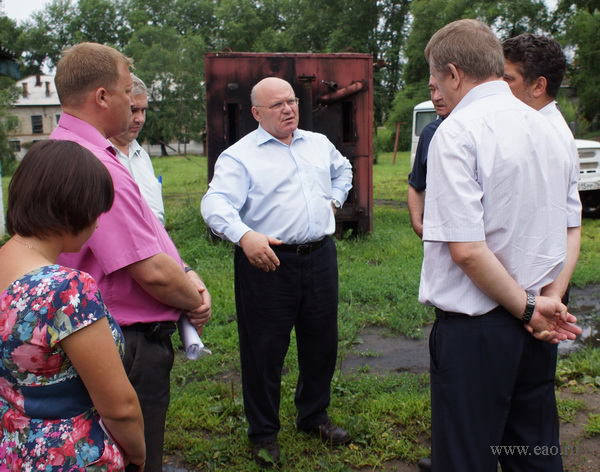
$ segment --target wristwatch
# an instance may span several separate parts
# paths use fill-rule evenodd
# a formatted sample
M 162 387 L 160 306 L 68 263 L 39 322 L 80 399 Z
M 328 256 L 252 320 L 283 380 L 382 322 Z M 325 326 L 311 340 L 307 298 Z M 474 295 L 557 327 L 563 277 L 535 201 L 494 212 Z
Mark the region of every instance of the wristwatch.
M 332 199 L 331 201 L 334 207 L 334 208 L 339 210 L 342 206 L 342 204 L 337 200 L 336 199 Z
M 535 308 L 535 304 L 536 300 L 534 295 L 530 293 L 527 293 L 527 298 L 525 310 L 523 315 L 521 319 L 523 323 L 530 323 Z
M 184 268 L 184 272 L 187 273 L 191 271 L 195 271 L 194 270 L 193 268 L 189 266 L 185 266 Z

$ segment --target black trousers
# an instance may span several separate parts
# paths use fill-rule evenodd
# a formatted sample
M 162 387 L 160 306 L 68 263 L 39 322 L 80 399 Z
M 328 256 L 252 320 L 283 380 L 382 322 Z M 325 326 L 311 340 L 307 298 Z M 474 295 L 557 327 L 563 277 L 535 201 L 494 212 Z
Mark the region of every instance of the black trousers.
M 145 472 L 162 472 L 162 464 L 165 422 L 170 399 L 170 372 L 172 368 L 174 359 L 174 352 L 169 336 L 162 340 L 147 340 L 144 332 L 130 329 L 123 325 L 122 329 L 125 339 L 125 354 L 123 362 L 126 373 L 138 396 L 144 420 L 144 430 L 146 446 L 146 461 Z
M 279 414 L 281 374 L 285 356 L 289 347 L 291 330 L 295 327 L 298 352 L 299 374 L 295 396 L 295 404 L 298 411 L 297 424 L 299 428 L 307 430 L 328 420 L 326 411 L 330 400 L 330 384 L 335 369 L 338 337 L 337 328 L 338 284 L 336 247 L 328 237 L 323 245 L 309 255 L 281 252 L 276 252 L 281 264 L 274 272 L 264 272 L 251 266 L 240 247 L 236 248 L 234 259 L 235 271 L 235 290 L 245 412 L 249 424 L 248 435 L 253 443 L 276 439 L 280 427 Z
M 432 469 L 437 472 L 496 472 L 499 460 L 504 472 L 563 472 L 559 440 L 559 427 L 554 388 L 554 381 L 557 357 L 557 346 L 536 340 L 523 327 L 522 323 L 501 307 L 478 317 L 456 316 L 439 311 L 430 336 L 430 365 L 432 425 Z M 528 446 L 527 451 L 500 452 L 495 446 Z

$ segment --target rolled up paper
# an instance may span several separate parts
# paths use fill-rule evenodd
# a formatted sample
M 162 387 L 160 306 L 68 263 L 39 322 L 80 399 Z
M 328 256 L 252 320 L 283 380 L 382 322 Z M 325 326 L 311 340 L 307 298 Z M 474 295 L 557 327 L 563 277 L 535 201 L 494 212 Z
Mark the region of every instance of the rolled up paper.
M 177 322 L 180 338 L 181 338 L 186 356 L 191 360 L 196 360 L 202 355 L 210 355 L 213 353 L 205 347 L 200 338 L 195 327 L 191 323 L 188 317 L 184 314 L 182 314 Z

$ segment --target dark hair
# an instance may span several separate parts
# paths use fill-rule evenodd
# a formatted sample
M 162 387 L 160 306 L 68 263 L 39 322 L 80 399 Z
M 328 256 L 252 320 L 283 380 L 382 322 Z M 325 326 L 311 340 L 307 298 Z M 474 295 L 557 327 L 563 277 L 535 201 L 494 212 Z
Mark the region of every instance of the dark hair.
M 524 79 L 525 83 L 529 85 L 539 77 L 545 77 L 547 82 L 546 93 L 553 98 L 556 98 L 566 70 L 566 58 L 559 44 L 552 38 L 525 33 L 515 37 L 504 40 L 503 49 L 505 59 L 515 64 Z
M 77 143 L 69 141 L 45 140 L 34 144 L 27 153 L 15 172 L 9 185 L 6 222 L 7 230 L 10 235 L 32 236 L 42 238 L 50 235 L 77 234 L 94 223 L 97 218 L 112 207 L 114 194 L 112 178 L 103 163 L 89 151 Z

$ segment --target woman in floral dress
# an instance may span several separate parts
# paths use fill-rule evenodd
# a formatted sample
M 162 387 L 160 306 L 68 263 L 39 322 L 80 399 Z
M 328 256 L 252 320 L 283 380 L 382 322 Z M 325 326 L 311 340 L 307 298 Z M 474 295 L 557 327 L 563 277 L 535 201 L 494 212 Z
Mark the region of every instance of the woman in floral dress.
M 100 215 L 111 208 L 114 196 L 110 175 L 101 162 L 82 146 L 68 141 L 44 141 L 33 145 L 10 182 L 6 229 L 13 236 L 0 250 L 0 335 L 0 426 L 2 434 L 0 442 L 0 471 L 33 471 L 56 472 L 79 471 L 121 471 L 129 462 L 143 471 L 145 452 L 142 417 L 137 397 L 122 367 L 123 339 L 120 329 L 105 307 L 95 282 L 89 274 L 55 264 L 60 252 L 78 252 L 97 227 Z

